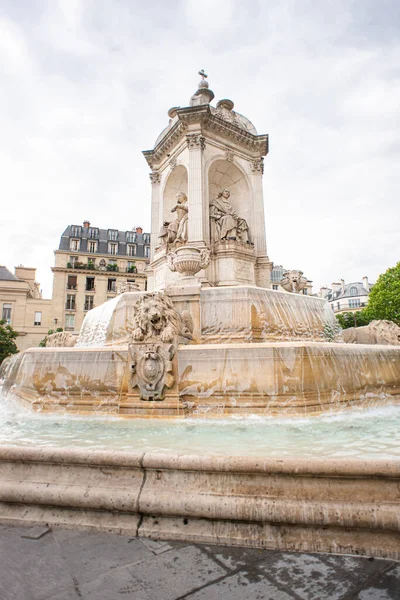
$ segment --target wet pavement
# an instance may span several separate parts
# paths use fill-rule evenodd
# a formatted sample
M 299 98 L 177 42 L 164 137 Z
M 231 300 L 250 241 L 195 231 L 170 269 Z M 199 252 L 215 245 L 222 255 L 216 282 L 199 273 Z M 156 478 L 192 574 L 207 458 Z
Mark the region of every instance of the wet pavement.
M 0 600 L 212 600 L 216 599 L 247 600 L 400 600 L 400 563 L 390 560 L 338 555 L 297 553 L 175 542 L 159 542 L 106 533 L 0 525 Z

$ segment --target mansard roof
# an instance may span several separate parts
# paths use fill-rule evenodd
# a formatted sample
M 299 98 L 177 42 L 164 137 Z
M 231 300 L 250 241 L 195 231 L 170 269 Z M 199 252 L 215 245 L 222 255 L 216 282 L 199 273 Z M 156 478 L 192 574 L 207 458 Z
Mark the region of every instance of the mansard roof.
M 13 274 L 4 266 L 0 265 L 0 280 L 15 281 L 21 281 L 20 279 Z

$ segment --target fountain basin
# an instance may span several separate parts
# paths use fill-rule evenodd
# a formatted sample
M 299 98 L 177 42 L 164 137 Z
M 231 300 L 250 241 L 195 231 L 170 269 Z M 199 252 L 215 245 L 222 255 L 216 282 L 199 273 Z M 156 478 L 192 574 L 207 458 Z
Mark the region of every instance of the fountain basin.
M 109 413 L 130 416 L 187 416 L 191 414 L 202 414 L 212 416 L 257 414 L 266 415 L 276 414 L 303 415 L 335 410 L 348 406 L 360 406 L 379 405 L 398 402 L 400 398 L 400 346 L 369 346 L 332 343 L 292 342 L 288 343 L 255 343 L 182 345 L 178 347 L 172 372 L 176 382 L 163 401 L 141 400 L 139 391 L 130 387 L 131 368 L 128 347 L 123 345 L 98 348 L 66 348 L 30 349 L 14 358 L 7 374 L 5 392 L 11 389 L 14 396 L 37 409 L 48 411 L 60 411 Z
M 95 451 L 47 448 L 10 448 L 0 447 L 0 511 L 2 523 L 38 523 L 100 529 L 156 539 L 171 539 L 312 552 L 354 553 L 400 559 L 400 525 L 398 517 L 400 508 L 400 460 L 265 459 L 246 457 L 214 457 Z

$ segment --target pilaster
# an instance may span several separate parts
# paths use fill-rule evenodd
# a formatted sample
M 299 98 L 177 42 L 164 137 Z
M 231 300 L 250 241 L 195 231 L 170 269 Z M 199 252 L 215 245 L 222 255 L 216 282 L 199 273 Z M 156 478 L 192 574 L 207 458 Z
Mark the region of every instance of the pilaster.
M 205 191 L 204 164 L 203 155 L 205 148 L 205 139 L 200 132 L 194 132 L 186 135 L 189 154 L 188 185 L 188 200 L 189 204 L 188 223 L 188 242 L 203 245 L 208 239 L 209 233 L 206 225 L 205 212 L 204 207 L 206 202 Z

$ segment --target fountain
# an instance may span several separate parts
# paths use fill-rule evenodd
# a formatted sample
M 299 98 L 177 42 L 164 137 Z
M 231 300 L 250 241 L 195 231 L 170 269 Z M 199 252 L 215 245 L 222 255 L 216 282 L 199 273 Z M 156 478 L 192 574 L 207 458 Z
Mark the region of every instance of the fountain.
M 47 348 L 32 348 L 5 361 L 2 367 L 3 393 L 19 405 L 37 412 L 39 421 L 66 413 L 77 432 L 83 418 L 86 428 L 73 436 L 73 448 L 54 448 L 56 434 L 51 448 L 3 446 L 0 450 L 0 518 L 6 521 L 43 522 L 102 528 L 158 538 L 185 539 L 314 551 L 353 552 L 399 558 L 400 460 L 390 451 L 385 460 L 340 454 L 335 459 L 313 457 L 313 451 L 300 457 L 292 445 L 289 456 L 264 455 L 261 434 L 258 453 L 249 448 L 250 441 L 217 457 L 203 448 L 184 447 L 185 454 L 177 454 L 164 447 L 120 448 L 114 417 L 159 418 L 149 431 L 165 432 L 166 418 L 179 417 L 197 423 L 205 418 L 262 419 L 312 416 L 317 424 L 320 415 L 346 409 L 396 404 L 400 397 L 400 346 L 345 344 L 326 300 L 303 295 L 301 273 L 288 272 L 283 293 L 268 288 L 272 265 L 266 253 L 262 188 L 263 158 L 268 152 L 268 136 L 258 134 L 249 120 L 233 110 L 233 102 L 221 99 L 214 108 L 210 103 L 214 96 L 202 72 L 202 79 L 187 108 L 171 108 L 169 124 L 156 141 L 154 149 L 143 153 L 152 170 L 152 243 L 148 293 L 124 287 L 114 299 L 88 312 L 77 340 L 65 333 L 50 336 Z M 83 448 L 100 415 L 107 418 L 114 440 L 105 442 L 104 449 L 93 441 Z M 129 431 L 143 431 L 143 420 L 129 422 Z M 168 429 L 172 436 L 188 435 L 186 430 Z M 291 419 L 278 431 L 282 433 L 293 427 Z M 261 431 L 271 435 L 271 424 Z

